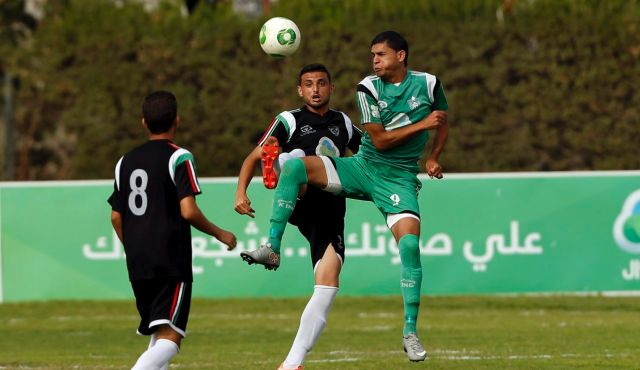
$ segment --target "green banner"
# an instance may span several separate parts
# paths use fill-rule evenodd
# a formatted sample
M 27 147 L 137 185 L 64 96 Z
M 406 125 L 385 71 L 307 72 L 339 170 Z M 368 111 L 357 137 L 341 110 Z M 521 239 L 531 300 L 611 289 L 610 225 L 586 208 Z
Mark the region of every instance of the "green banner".
M 450 175 L 439 181 L 424 178 L 420 198 L 422 225 L 420 244 L 424 277 L 423 294 L 472 294 L 546 292 L 623 292 L 640 291 L 640 171 L 465 175 Z M 0 302 L 57 299 L 111 299 L 132 297 L 125 266 L 123 249 L 110 226 L 110 208 L 106 201 L 112 189 L 111 181 L 79 182 L 0 183 Z M 199 206 L 213 222 L 236 233 L 239 247 L 229 253 L 217 240 L 193 230 L 194 297 L 308 296 L 313 284 L 313 274 L 307 243 L 294 226 L 288 226 L 283 242 L 281 268 L 275 272 L 247 265 L 239 257 L 240 251 L 255 249 L 265 240 L 273 192 L 265 189 L 256 178 L 248 192 L 257 215 L 255 219 L 239 215 L 233 211 L 236 178 L 201 180 L 203 194 L 197 198 Z M 341 277 L 341 294 L 354 295 L 399 294 L 400 261 L 397 246 L 381 215 L 371 203 L 349 199 L 345 232 L 346 258 Z

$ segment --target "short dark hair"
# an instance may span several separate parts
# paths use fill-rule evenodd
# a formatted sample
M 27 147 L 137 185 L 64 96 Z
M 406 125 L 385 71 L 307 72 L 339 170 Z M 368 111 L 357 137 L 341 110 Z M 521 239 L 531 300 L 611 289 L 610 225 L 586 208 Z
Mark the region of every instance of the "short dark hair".
M 171 92 L 165 91 L 155 91 L 145 97 L 142 107 L 142 114 L 149 131 L 154 134 L 159 134 L 167 132 L 171 128 L 177 117 L 177 102 L 176 98 Z
M 322 72 L 326 73 L 328 78 L 329 82 L 331 82 L 331 77 L 330 73 L 326 67 L 322 64 L 318 63 L 312 63 L 314 64 L 309 64 L 304 66 L 300 71 L 299 75 L 298 84 L 302 83 L 301 82 L 301 78 L 305 73 L 314 72 Z
M 386 42 L 389 47 L 397 52 L 401 50 L 405 51 L 405 56 L 404 65 L 407 66 L 409 54 L 409 48 L 408 43 L 402 35 L 397 32 L 388 30 L 380 33 L 374 37 L 371 43 L 371 47 L 375 44 L 384 43 Z

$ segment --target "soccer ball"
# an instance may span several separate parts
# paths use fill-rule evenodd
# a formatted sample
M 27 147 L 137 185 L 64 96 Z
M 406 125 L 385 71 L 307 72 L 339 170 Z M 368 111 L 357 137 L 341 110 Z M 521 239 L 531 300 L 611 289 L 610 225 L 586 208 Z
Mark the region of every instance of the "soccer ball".
M 288 18 L 278 17 L 274 17 L 265 22 L 261 29 L 259 37 L 260 44 L 264 52 L 273 57 L 282 58 L 292 54 L 299 48 L 301 35 L 299 30 L 296 24 Z

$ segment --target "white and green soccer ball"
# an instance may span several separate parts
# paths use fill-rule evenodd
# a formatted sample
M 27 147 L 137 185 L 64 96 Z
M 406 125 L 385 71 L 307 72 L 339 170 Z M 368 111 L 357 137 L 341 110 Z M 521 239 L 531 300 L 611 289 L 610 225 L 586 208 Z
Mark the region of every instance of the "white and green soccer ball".
M 299 29 L 295 23 L 288 18 L 278 17 L 274 17 L 265 22 L 261 29 L 259 37 L 260 44 L 264 52 L 273 57 L 282 58 L 294 54 L 299 47 L 301 36 Z

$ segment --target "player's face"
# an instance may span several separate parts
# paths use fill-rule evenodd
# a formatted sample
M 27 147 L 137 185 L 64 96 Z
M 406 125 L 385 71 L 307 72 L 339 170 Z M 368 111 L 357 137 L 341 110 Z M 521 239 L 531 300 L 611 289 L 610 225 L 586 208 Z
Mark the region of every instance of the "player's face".
M 306 105 L 314 109 L 320 109 L 328 106 L 333 88 L 328 76 L 325 72 L 315 71 L 303 74 L 300 79 L 300 83 L 298 89 L 299 96 L 302 97 Z
M 376 75 L 386 80 L 393 80 L 393 77 L 397 75 L 399 71 L 404 70 L 404 61 L 406 54 L 404 50 L 396 51 L 388 46 L 389 45 L 385 42 L 372 45 L 371 50 L 373 69 Z

